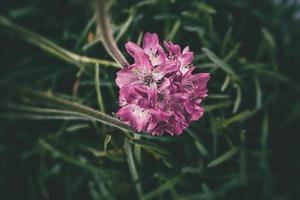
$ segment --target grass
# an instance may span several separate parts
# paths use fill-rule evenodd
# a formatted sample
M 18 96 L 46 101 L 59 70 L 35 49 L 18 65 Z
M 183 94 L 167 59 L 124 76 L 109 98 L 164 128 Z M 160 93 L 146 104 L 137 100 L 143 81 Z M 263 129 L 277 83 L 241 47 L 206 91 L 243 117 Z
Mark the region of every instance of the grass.
M 0 157 L 0 199 L 188 199 L 297 199 L 299 195 L 299 127 L 297 123 L 300 119 L 298 67 L 300 63 L 299 52 L 300 22 L 293 17 L 300 7 L 283 2 L 274 5 L 271 1 L 225 1 L 183 1 L 177 0 L 113 1 L 111 8 L 113 26 L 107 26 L 126 59 L 119 56 L 112 58 L 106 50 L 110 46 L 116 48 L 110 35 L 100 31 L 102 40 L 98 37 L 96 29 L 97 23 L 91 3 L 81 0 L 28 0 L 21 2 L 14 0 L 1 2 L 0 29 L 1 58 L 0 77 Z M 179 137 L 155 137 L 145 134 L 137 134 L 116 118 L 118 90 L 115 84 L 116 71 L 122 66 L 115 61 L 131 61 L 124 48 L 125 42 L 129 40 L 140 43 L 144 32 L 158 32 L 161 39 L 169 39 L 183 46 L 188 45 L 195 53 L 195 64 L 198 72 L 210 72 L 212 77 L 209 83 L 209 96 L 203 103 L 206 113 L 202 119 L 194 123 Z

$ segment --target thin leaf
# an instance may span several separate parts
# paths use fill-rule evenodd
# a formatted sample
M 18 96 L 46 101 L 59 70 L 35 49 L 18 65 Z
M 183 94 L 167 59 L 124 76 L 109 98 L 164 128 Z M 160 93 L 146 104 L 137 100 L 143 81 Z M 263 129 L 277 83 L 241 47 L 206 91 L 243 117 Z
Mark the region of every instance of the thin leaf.
M 214 8 L 210 6 L 205 3 L 200 2 L 196 2 L 198 3 L 195 3 L 196 8 L 199 10 L 208 14 L 215 14 L 217 12 Z
M 259 78 L 254 78 L 254 80 L 256 91 L 256 109 L 260 109 L 262 106 L 262 91 L 259 80 L 257 79 Z
M 240 113 L 228 119 L 223 121 L 222 126 L 222 127 L 226 127 L 233 123 L 235 123 L 235 122 L 243 120 L 250 116 L 251 116 L 252 112 L 248 110 L 245 111 Z
M 206 54 L 208 58 L 212 61 L 222 69 L 228 74 L 232 76 L 232 78 L 237 79 L 238 79 L 238 77 L 236 73 L 232 70 L 231 66 L 230 66 L 222 60 L 215 55 L 214 53 L 209 50 L 205 48 L 202 48 L 202 51 Z
M 145 200 L 152 199 L 157 196 L 164 193 L 166 191 L 171 190 L 174 186 L 175 185 L 180 181 L 181 176 L 177 176 L 173 178 L 165 183 L 161 185 L 157 188 L 151 191 L 144 196 L 144 198 Z
M 220 109 L 231 105 L 233 103 L 230 101 L 227 101 L 223 102 L 210 105 L 205 105 L 203 106 L 206 112 L 212 112 L 212 111 Z
M 167 36 L 167 39 L 171 41 L 175 38 L 174 37 L 177 33 L 181 25 L 181 21 L 179 20 L 177 20 L 174 24 L 170 32 Z
M 101 91 L 100 78 L 99 73 L 100 75 L 99 68 L 99 64 L 96 64 L 95 67 L 95 85 L 96 93 L 97 101 L 99 108 L 101 112 L 105 112 L 105 108 L 104 105 Z
M 214 167 L 219 165 L 225 162 L 231 158 L 238 153 L 238 148 L 233 148 L 214 160 L 208 163 L 207 166 L 207 167 L 211 168 L 209 167 Z
M 230 82 L 230 76 L 227 75 L 221 87 L 221 92 L 224 92 L 228 86 Z
M 127 161 L 128 166 L 130 171 L 131 176 L 138 195 L 140 199 L 144 199 L 143 196 L 142 188 L 141 184 L 139 180 L 139 174 L 138 174 L 134 159 L 130 143 L 126 138 L 125 141 L 124 145 Z
M 227 62 L 233 58 L 238 52 L 240 48 L 241 44 L 239 43 L 237 44 L 236 44 L 232 50 L 225 56 L 224 61 Z
M 237 112 L 242 100 L 242 92 L 241 88 L 238 84 L 234 84 L 235 89 L 236 87 L 236 92 L 237 96 L 236 94 L 236 99 L 234 103 L 233 111 L 233 115 L 234 114 Z

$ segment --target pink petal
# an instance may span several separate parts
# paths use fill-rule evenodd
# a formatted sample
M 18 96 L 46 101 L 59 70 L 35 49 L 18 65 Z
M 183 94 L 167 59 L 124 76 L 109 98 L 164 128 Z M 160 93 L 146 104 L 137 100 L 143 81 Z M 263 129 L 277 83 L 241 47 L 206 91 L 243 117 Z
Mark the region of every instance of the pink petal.
M 132 84 L 128 84 L 121 88 L 119 94 L 120 92 L 119 99 L 119 104 L 120 106 L 124 106 L 128 104 L 135 104 L 140 106 L 144 108 L 147 108 L 154 107 L 157 101 L 157 88 L 155 87 L 148 87 L 139 83 L 140 82 L 137 82 Z
M 175 113 L 170 117 L 170 118 L 168 122 L 168 126 L 165 128 L 166 132 L 173 136 L 174 135 L 178 135 L 182 134 L 183 131 L 189 124 L 183 117 Z
M 193 52 L 188 52 L 183 54 L 177 59 L 180 61 L 181 65 L 181 67 L 184 67 L 191 64 L 193 59 Z
M 128 53 L 134 58 L 135 64 L 139 67 L 143 68 L 147 68 L 151 69 L 152 67 L 150 63 L 149 58 L 144 52 L 143 49 L 134 43 L 129 41 L 125 45 L 125 47 Z
M 132 83 L 136 81 L 138 81 L 138 77 L 134 74 L 130 68 L 124 68 L 122 69 L 118 72 L 117 73 L 116 83 L 118 86 L 120 88 L 127 84 Z
M 171 43 L 173 42 L 168 41 L 164 41 L 164 46 L 166 47 L 170 54 L 172 54 L 178 56 L 181 54 L 181 49 L 179 45 L 175 44 Z
M 192 93 L 197 96 L 203 98 L 207 96 L 207 83 L 210 78 L 210 77 L 209 73 L 201 73 L 192 75 L 191 73 L 193 69 L 192 69 L 185 73 L 182 79 L 182 85 L 185 91 Z
M 159 39 L 157 34 L 146 33 L 143 42 L 143 49 L 134 43 L 129 42 L 125 45 L 128 52 L 134 59 L 134 63 L 126 68 L 118 72 L 116 82 L 120 89 L 119 103 L 121 107 L 117 114 L 120 119 L 134 128 L 138 131 L 146 131 L 154 135 L 162 135 L 166 133 L 173 135 L 178 135 L 182 134 L 183 130 L 188 127 L 191 122 L 197 120 L 203 116 L 204 110 L 200 105 L 201 101 L 207 96 L 207 83 L 210 78 L 209 73 L 198 73 L 192 74 L 195 68 L 192 64 L 192 61 L 194 56 L 189 47 L 185 47 L 182 52 L 180 46 L 171 42 L 163 42 L 168 51 L 167 56 L 159 43 Z
M 190 116 L 190 120 L 193 121 L 195 121 L 202 117 L 204 113 L 204 109 L 198 105 L 193 103 L 189 101 L 187 101 L 184 106 L 185 106 L 185 109 Z
M 153 109 L 151 113 L 151 120 L 148 126 L 147 131 L 149 131 L 153 133 L 160 134 L 158 133 L 163 133 L 164 130 L 162 129 L 164 128 L 163 124 L 168 121 L 168 120 L 171 115 L 168 113 L 161 110 Z
M 135 88 L 137 84 L 128 84 L 126 85 L 120 89 L 119 96 L 119 104 L 120 106 L 124 106 L 128 104 L 139 104 L 141 98 L 142 100 L 144 97 L 140 95 L 140 94 L 135 91 Z
M 143 86 L 145 85 L 140 85 L 135 87 L 135 91 L 139 94 L 144 97 L 144 102 L 143 102 L 145 106 L 150 107 L 154 107 L 157 101 L 157 87 L 155 83 L 150 86 L 152 87 Z
M 188 46 L 183 49 L 182 54 L 184 54 L 190 52 L 190 50 Z
M 159 45 L 159 41 L 158 36 L 156 33 L 150 34 L 152 33 L 146 33 L 143 40 L 143 48 L 146 49 L 155 47 L 156 49 Z
M 180 64 L 179 62 L 166 62 L 166 63 L 159 66 L 155 68 L 154 67 L 153 73 L 152 73 L 155 80 L 159 80 L 165 76 L 167 74 L 168 74 L 172 72 L 177 72 L 179 70 Z
M 165 90 L 169 89 L 169 88 L 171 85 L 171 83 L 169 79 L 168 78 L 164 78 L 163 82 L 161 84 L 158 89 L 159 92 L 165 91 Z
M 130 104 L 121 108 L 117 113 L 117 115 L 120 119 L 122 121 L 130 125 L 134 128 L 139 132 L 145 129 L 149 122 L 151 116 L 149 112 L 149 110 L 142 108 L 134 104 Z
M 143 48 L 145 53 L 148 55 L 151 62 L 152 66 L 156 66 L 161 64 L 166 61 L 166 56 L 161 46 L 160 46 L 158 37 L 156 33 L 150 34 L 152 33 L 146 33 L 144 37 L 143 44 Z

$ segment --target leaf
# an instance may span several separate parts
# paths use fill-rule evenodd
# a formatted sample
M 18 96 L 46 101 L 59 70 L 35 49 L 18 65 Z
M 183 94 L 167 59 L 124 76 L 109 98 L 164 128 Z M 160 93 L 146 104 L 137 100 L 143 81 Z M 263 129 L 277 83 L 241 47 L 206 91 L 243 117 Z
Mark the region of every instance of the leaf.
M 109 143 L 110 142 L 112 137 L 110 136 L 112 135 L 106 135 L 104 142 L 104 152 L 108 153 L 107 152 L 107 147 Z
M 215 14 L 217 11 L 215 9 L 208 5 L 204 3 L 198 2 L 196 3 L 195 4 L 196 8 L 201 11 L 204 12 L 208 13 L 209 14 Z
M 93 120 L 102 122 L 103 123 L 110 126 L 115 127 L 119 129 L 124 130 L 131 132 L 135 132 L 132 128 L 118 119 L 102 112 L 97 111 L 92 108 L 74 102 L 66 99 L 55 96 L 46 92 L 41 92 L 32 90 L 28 88 L 20 87 L 16 87 L 11 85 L 9 86 L 0 84 L 0 88 L 3 92 L 7 92 L 9 94 L 14 94 L 23 95 L 27 97 L 35 100 L 38 99 L 64 108 L 69 111 L 65 111 L 75 113 L 79 116 L 82 117 L 86 117 Z
M 143 194 L 141 184 L 139 180 L 139 174 L 138 174 L 134 159 L 133 154 L 130 143 L 129 143 L 128 139 L 125 139 L 125 141 L 124 145 L 127 161 L 131 176 L 132 176 L 132 179 L 135 184 L 134 183 L 137 192 L 140 199 L 143 199 Z
M 242 92 L 241 88 L 238 84 L 234 84 L 235 89 L 236 87 L 236 92 L 237 96 L 236 94 L 236 99 L 234 103 L 233 113 L 235 114 L 237 112 L 242 100 Z
M 224 102 L 218 103 L 210 105 L 205 105 L 203 106 L 206 112 L 212 112 L 212 111 L 220 109 L 228 106 L 232 104 L 232 102 L 230 101 L 226 101 Z
M 173 186 L 177 184 L 178 183 L 179 183 L 181 176 L 177 176 L 175 177 L 161 185 L 155 189 L 151 191 L 144 196 L 144 200 L 152 199 L 153 198 L 159 195 L 164 193 L 165 191 L 170 190 L 174 187 Z
M 228 74 L 232 76 L 232 78 L 237 79 L 238 79 L 238 77 L 236 73 L 232 70 L 231 66 L 230 66 L 224 62 L 224 61 L 217 57 L 214 53 L 209 50 L 205 48 L 202 48 L 202 51 L 206 54 L 208 58 L 212 61 L 222 69 Z
M 88 128 L 90 125 L 88 124 L 75 124 L 77 125 L 70 126 L 65 130 L 68 132 L 75 132 L 82 129 Z
M 167 39 L 171 41 L 175 38 L 174 37 L 177 33 L 181 25 L 181 21 L 179 20 L 177 20 L 174 24 L 170 32 L 167 36 Z
M 104 102 L 103 101 L 101 89 L 100 80 L 100 75 L 99 64 L 96 64 L 95 67 L 95 73 L 94 71 L 95 75 L 94 77 L 95 81 L 95 85 L 96 93 L 97 101 L 99 108 L 101 112 L 105 112 Z
M 142 146 L 144 148 L 152 150 L 156 152 L 165 156 L 170 154 L 168 150 L 152 142 L 145 140 L 130 140 L 131 143 Z
M 262 31 L 264 37 L 269 47 L 274 51 L 275 49 L 276 44 L 273 36 L 271 33 L 267 28 L 263 28 Z
M 250 114 L 254 113 L 249 110 L 247 110 L 245 111 L 240 113 L 228 119 L 223 121 L 222 126 L 222 127 L 226 127 L 233 123 L 235 123 L 235 122 L 243 120 L 248 117 L 252 115 Z
M 225 56 L 224 61 L 227 62 L 235 56 L 238 52 L 240 48 L 241 44 L 239 43 L 237 44 L 236 44 L 232 50 Z
M 199 152 L 204 156 L 208 156 L 209 153 L 208 152 L 206 148 L 202 143 L 202 141 L 201 141 L 199 136 L 194 133 L 189 129 L 184 130 L 191 136 L 194 140 L 195 145 Z
M 221 55 L 224 55 L 226 48 L 228 44 L 229 43 L 232 36 L 232 31 L 233 29 L 231 25 L 227 31 L 224 38 L 222 45 Z
M 256 91 L 256 109 L 260 109 L 262 106 L 262 91 L 259 80 L 257 79 L 259 78 L 254 78 L 254 80 Z
M 227 75 L 221 87 L 221 92 L 224 92 L 228 86 L 230 82 L 230 76 Z
M 233 148 L 214 160 L 208 163 L 207 166 L 207 167 L 211 168 L 209 167 L 214 167 L 219 165 L 225 162 L 231 158 L 238 153 L 238 148 Z

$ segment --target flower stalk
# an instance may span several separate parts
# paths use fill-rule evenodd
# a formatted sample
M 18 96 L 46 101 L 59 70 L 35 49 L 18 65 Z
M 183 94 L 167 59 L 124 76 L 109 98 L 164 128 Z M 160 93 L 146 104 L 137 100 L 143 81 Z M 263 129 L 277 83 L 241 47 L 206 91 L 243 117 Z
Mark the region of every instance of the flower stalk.
M 78 114 L 80 116 L 84 116 L 90 119 L 92 119 L 117 128 L 122 130 L 125 131 L 133 132 L 134 130 L 129 126 L 119 120 L 118 119 L 101 112 L 95 110 L 89 107 L 70 101 L 53 95 L 46 92 L 35 91 L 27 88 L 22 87 L 8 86 L 0 85 L 1 90 L 8 92 L 10 94 L 14 94 L 23 95 L 29 98 L 37 99 L 60 106 L 73 112 Z
M 103 44 L 106 50 L 116 62 L 117 62 L 123 67 L 125 67 L 129 65 L 128 61 L 125 58 L 122 54 L 115 41 L 113 37 L 113 33 L 112 33 L 110 20 L 109 9 L 110 5 L 108 1 L 109 0 L 95 0 L 95 12 L 97 24 L 97 30 L 100 34 L 102 41 Z
M 103 66 L 110 67 L 120 68 L 119 64 L 114 62 L 100 59 L 92 58 L 76 54 L 58 45 L 44 37 L 30 30 L 20 26 L 14 23 L 8 19 L 3 16 L 0 15 L 0 28 L 4 27 L 6 31 L 9 36 L 12 36 L 18 38 L 34 45 L 40 48 L 46 52 L 62 60 L 75 65 L 80 68 L 83 66 L 90 65 L 98 64 Z

